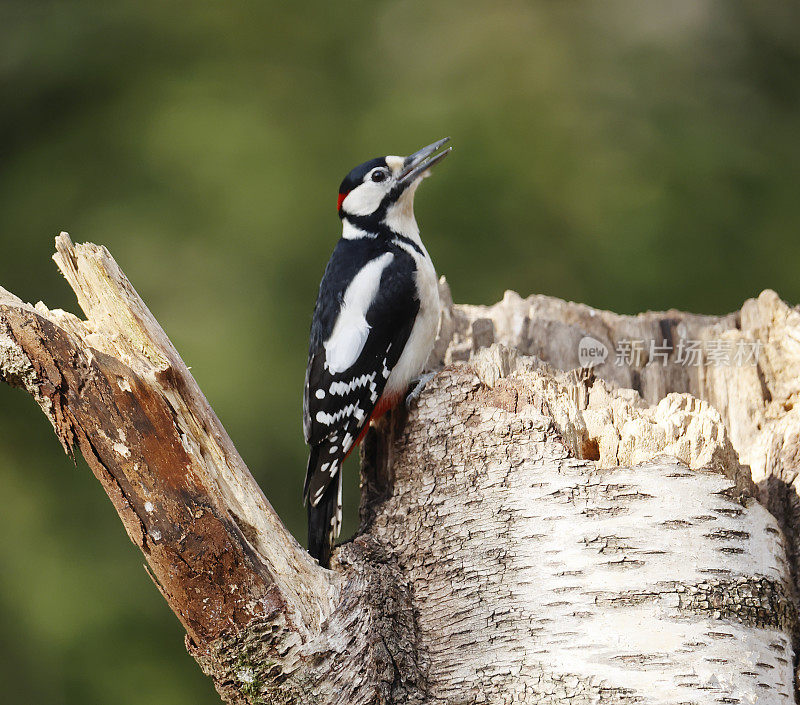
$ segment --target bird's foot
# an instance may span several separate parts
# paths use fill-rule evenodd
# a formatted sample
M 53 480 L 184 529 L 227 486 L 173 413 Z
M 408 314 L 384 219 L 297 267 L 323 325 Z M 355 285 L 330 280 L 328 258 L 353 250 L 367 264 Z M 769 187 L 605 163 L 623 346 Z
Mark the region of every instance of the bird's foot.
M 424 374 L 411 383 L 415 385 L 413 389 L 407 396 L 405 402 L 406 408 L 410 409 L 412 403 L 418 399 L 428 382 L 435 377 L 435 373 L 430 373 Z

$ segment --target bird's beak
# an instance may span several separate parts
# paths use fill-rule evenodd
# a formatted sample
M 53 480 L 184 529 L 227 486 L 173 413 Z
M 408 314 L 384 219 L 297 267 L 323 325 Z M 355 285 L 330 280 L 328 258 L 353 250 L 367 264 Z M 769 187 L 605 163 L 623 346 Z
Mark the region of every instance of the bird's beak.
M 427 146 L 410 155 L 404 159 L 402 171 L 397 175 L 397 183 L 404 186 L 412 183 L 420 176 L 443 159 L 452 151 L 452 146 L 442 151 L 437 151 L 451 139 L 446 137 Z

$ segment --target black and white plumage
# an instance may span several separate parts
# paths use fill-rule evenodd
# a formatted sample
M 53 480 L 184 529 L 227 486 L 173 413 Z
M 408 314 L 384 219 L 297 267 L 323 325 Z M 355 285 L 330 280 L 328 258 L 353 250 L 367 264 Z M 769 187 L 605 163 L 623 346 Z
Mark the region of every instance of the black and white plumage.
M 421 240 L 413 211 L 414 192 L 431 167 L 451 151 L 437 152 L 447 139 L 432 144 L 406 158 L 391 156 L 373 159 L 352 170 L 341 184 L 337 206 L 344 228 L 324 273 L 312 321 L 304 395 L 304 436 L 311 449 L 303 492 L 309 515 L 309 552 L 326 568 L 341 522 L 342 462 L 358 443 L 371 421 L 403 399 L 412 380 L 420 374 L 432 348 L 438 324 L 439 306 L 437 279 L 433 264 Z

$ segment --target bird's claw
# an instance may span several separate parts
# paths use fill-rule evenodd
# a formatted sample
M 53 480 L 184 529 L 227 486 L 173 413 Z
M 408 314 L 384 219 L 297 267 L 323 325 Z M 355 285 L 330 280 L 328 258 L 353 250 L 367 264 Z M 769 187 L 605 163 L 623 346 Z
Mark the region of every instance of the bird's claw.
M 435 373 L 428 373 L 420 376 L 415 382 L 414 388 L 407 396 L 405 402 L 406 409 L 410 409 L 412 403 L 418 399 L 427 384 L 435 375 Z

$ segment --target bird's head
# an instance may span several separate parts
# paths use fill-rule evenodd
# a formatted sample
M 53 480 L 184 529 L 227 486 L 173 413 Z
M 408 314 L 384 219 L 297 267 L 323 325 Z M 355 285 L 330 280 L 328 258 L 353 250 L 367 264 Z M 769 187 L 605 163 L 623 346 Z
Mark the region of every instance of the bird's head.
M 356 167 L 344 178 L 339 189 L 337 207 L 340 217 L 359 221 L 370 220 L 382 221 L 396 213 L 413 217 L 413 199 L 416 188 L 432 167 L 444 158 L 453 148 L 438 151 L 450 138 L 444 138 L 425 147 L 406 157 L 396 156 L 377 157 Z

